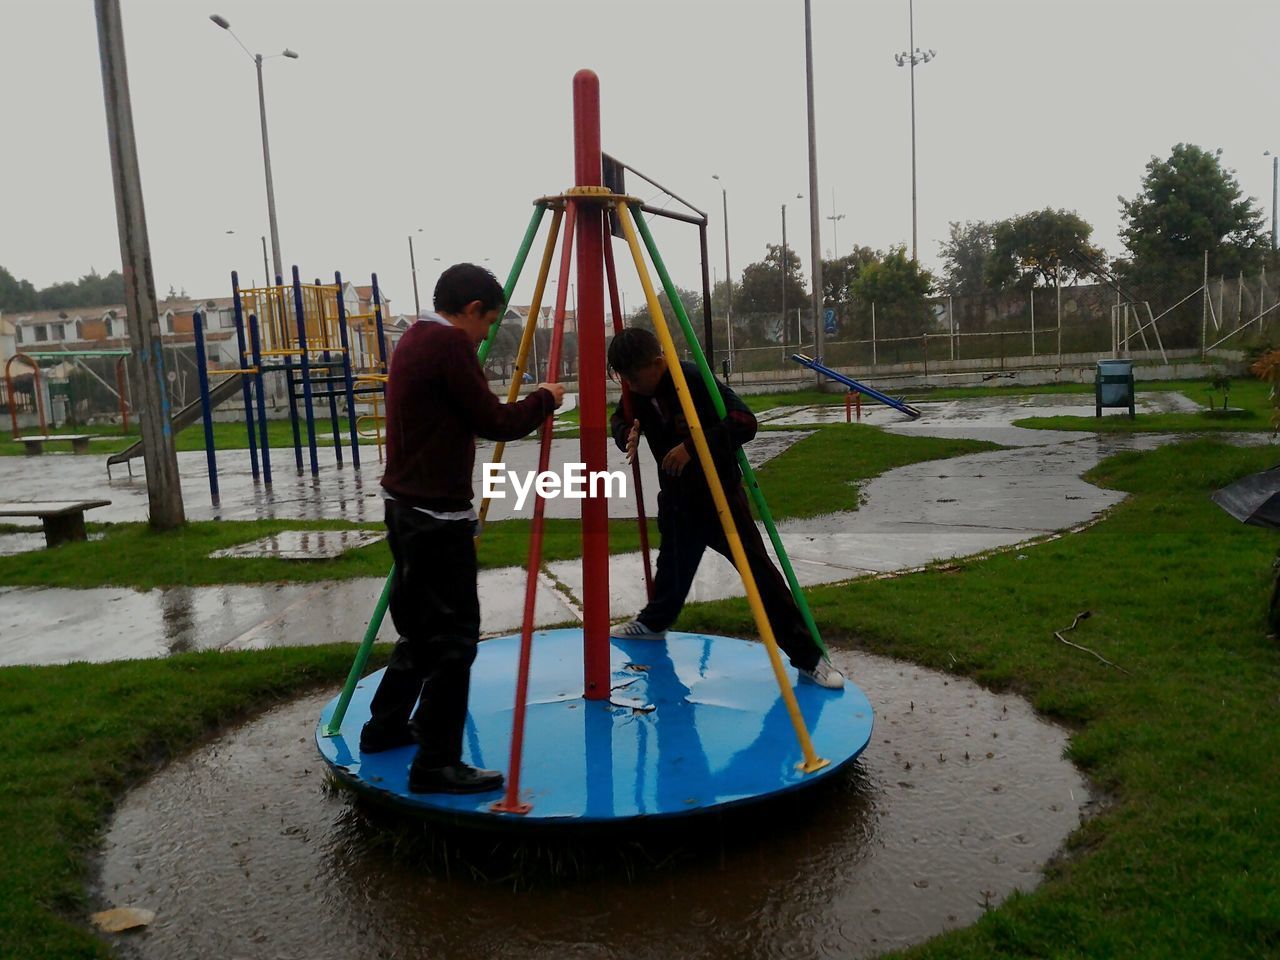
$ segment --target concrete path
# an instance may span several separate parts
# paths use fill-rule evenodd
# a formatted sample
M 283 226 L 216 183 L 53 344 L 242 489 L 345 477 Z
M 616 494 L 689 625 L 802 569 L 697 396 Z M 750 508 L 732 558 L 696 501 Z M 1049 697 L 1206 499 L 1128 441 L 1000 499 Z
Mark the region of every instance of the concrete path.
M 1098 489 L 1080 479 L 1081 474 L 1117 451 L 1153 448 L 1176 437 L 1146 434 L 1124 437 L 1013 428 L 1010 421 L 1039 414 L 1079 412 L 1079 396 L 1042 397 L 924 403 L 921 420 L 904 422 L 887 409 L 878 421 L 895 432 L 990 439 L 1012 445 L 1004 449 L 898 468 L 866 484 L 864 504 L 859 511 L 781 523 L 780 532 L 802 583 L 808 585 L 897 570 L 1010 545 L 1087 522 L 1123 498 L 1120 492 Z M 155 656 L 195 649 L 230 649 L 360 640 L 382 584 L 364 579 L 331 583 L 160 589 L 156 590 L 0 588 L 0 665 Z M 257 516 L 338 516 L 371 520 L 380 516 L 375 469 L 366 468 L 361 479 L 332 467 L 316 486 L 308 475 L 289 491 L 265 497 L 242 477 L 237 487 L 225 486 L 221 517 L 247 519 Z M 487 633 L 512 632 L 520 627 L 524 570 L 510 567 L 481 573 L 482 627 Z M 537 622 L 541 626 L 574 621 L 581 588 L 581 563 L 553 563 L 539 588 Z M 640 555 L 623 553 L 610 559 L 610 592 L 613 617 L 633 615 L 645 599 Z M 691 592 L 691 601 L 742 595 L 741 583 L 729 562 L 709 553 Z M 803 434 L 764 430 L 751 448 L 754 461 L 775 455 Z M 769 422 L 799 425 L 823 421 L 844 408 L 781 409 Z M 509 462 L 533 466 L 536 444 L 511 444 Z M 1179 409 L 1178 395 L 1143 395 L 1154 409 Z M 657 478 L 647 457 L 646 498 L 652 511 Z M 62 459 L 79 471 L 88 457 L 58 459 L 58 489 L 64 491 Z M 557 442 L 555 456 L 576 458 L 576 441 Z M 38 480 L 25 478 L 26 496 L 40 496 Z M 0 484 L 6 483 L 12 465 L 0 462 Z M 383 626 L 379 639 L 395 639 L 389 622 Z M 1243 442 L 1268 442 L 1268 434 L 1252 434 Z M 110 519 L 138 519 L 136 498 L 130 514 Z M 194 495 L 188 515 L 202 516 Z M 238 490 L 245 499 L 232 506 L 231 490 Z M 551 502 L 571 510 L 573 501 Z M 614 515 L 627 515 L 615 502 Z

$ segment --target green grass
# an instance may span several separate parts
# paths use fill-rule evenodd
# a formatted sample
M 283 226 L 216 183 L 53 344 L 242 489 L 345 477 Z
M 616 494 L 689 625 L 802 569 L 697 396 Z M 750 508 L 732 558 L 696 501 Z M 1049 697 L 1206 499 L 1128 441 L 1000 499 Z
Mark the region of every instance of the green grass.
M 334 558 L 305 561 L 259 558 L 208 558 L 210 552 L 265 537 L 283 530 L 329 530 L 356 529 L 359 525 L 337 521 L 268 520 L 245 522 L 190 522 L 177 531 L 157 532 L 144 523 L 89 525 L 90 533 L 101 533 L 103 538 L 9 556 L 0 556 L 0 584 L 77 588 L 119 586 L 147 589 L 164 586 L 193 586 L 237 583 L 296 582 L 387 576 L 392 560 L 385 540 Z M 531 521 L 518 519 L 487 524 L 477 552 L 480 569 L 526 565 Z M 580 526 L 575 520 L 546 520 L 543 550 L 544 563 L 580 557 Z M 635 520 L 610 521 L 610 551 L 623 552 L 639 549 L 639 531 Z M 650 536 L 657 542 L 656 521 L 650 523 Z M 367 525 L 363 528 L 381 531 L 382 526 Z
M 357 524 L 340 521 L 265 520 L 240 522 L 190 522 L 177 531 L 157 532 L 144 523 L 89 525 L 89 530 L 102 538 L 0 558 L 0 584 L 60 587 L 124 586 L 145 589 L 162 586 L 192 586 L 236 583 L 299 582 L 385 576 L 391 565 L 390 550 L 384 541 L 333 558 L 304 561 L 260 558 L 208 558 L 212 552 L 287 530 L 383 529 L 380 524 Z M 867 426 L 818 429 L 760 470 L 759 477 L 774 516 L 779 519 L 857 509 L 859 483 L 896 466 L 991 448 L 989 443 L 895 436 Z M 527 565 L 531 520 L 513 519 L 487 524 L 477 551 L 481 569 Z M 575 520 L 546 520 L 543 551 L 544 563 L 580 557 L 580 526 Z M 610 551 L 616 553 L 640 550 L 639 530 L 635 520 L 610 520 Z M 658 543 L 656 520 L 649 520 L 650 542 Z
M 863 483 L 897 467 L 923 461 L 944 459 L 984 450 L 997 449 L 999 445 L 981 441 L 890 434 L 877 427 L 861 424 L 819 427 L 760 468 L 757 475 L 771 512 L 778 519 L 813 516 L 858 509 Z
M 1124 454 L 1104 462 L 1089 479 L 1133 494 L 1100 525 L 1038 546 L 903 578 L 815 588 L 808 598 L 829 639 L 974 678 L 989 688 L 1021 692 L 1046 716 L 1074 728 L 1069 754 L 1108 800 L 1104 811 L 1072 836 L 1067 857 L 1050 868 L 1047 882 L 1033 893 L 1016 895 L 973 927 L 909 952 L 919 958 L 1062 957 L 1170 958 L 1275 956 L 1280 953 L 1280 737 L 1280 654 L 1264 623 L 1275 534 L 1236 523 L 1207 499 L 1214 488 L 1275 463 L 1274 450 L 1234 448 L 1203 439 L 1145 454 Z M 755 633 L 744 601 L 736 600 L 691 607 L 678 626 L 739 635 Z M 1084 609 L 1093 613 L 1071 637 L 1130 671 L 1128 676 L 1054 639 Z
M 1263 623 L 1275 536 L 1233 521 L 1207 500 L 1210 490 L 1272 463 L 1274 451 L 1234 448 L 1203 439 L 1145 454 L 1125 454 L 1101 463 L 1090 479 L 1132 493 L 1102 524 L 1042 545 L 896 579 L 863 581 L 813 589 L 810 600 L 829 639 L 952 672 L 1028 696 L 1040 712 L 1073 728 L 1069 753 L 1107 800 L 1101 813 L 1071 836 L 1067 856 L 1053 864 L 1039 889 L 1014 896 L 974 925 L 907 952 L 915 958 L 1059 957 L 1158 958 L 1275 956 L 1280 950 L 1280 742 L 1280 656 Z M 115 798 L 146 774 L 227 724 L 318 684 L 340 682 L 354 648 L 345 646 L 192 654 L 161 660 L 0 670 L 0 712 L 10 743 L 0 795 L 7 854 L 0 862 L 0 918 L 7 954 L 19 958 L 108 956 L 107 948 L 86 929 L 88 864 Z M 690 606 L 679 625 L 741 635 L 753 632 L 744 600 Z M 1125 675 L 1052 637 L 1083 609 L 1093 613 L 1071 637 L 1128 669 Z
M 354 644 L 241 653 L 184 654 L 166 659 L 47 667 L 11 667 L 0 670 L 0 717 L 10 744 L 0 785 L 0 814 L 5 824 L 5 855 L 0 860 L 0 924 L 4 957 L 73 959 L 111 956 L 106 944 L 86 929 L 88 864 L 116 798 L 150 772 L 227 725 L 320 684 L 340 684 L 350 666 Z
M 1030 417 L 1013 421 L 1015 426 L 1043 429 L 1090 431 L 1105 433 L 1164 432 L 1270 431 L 1275 429 L 1272 420 L 1274 410 L 1269 384 L 1256 380 L 1242 380 L 1233 384 L 1230 393 L 1230 407 L 1241 409 L 1240 415 L 1224 416 L 1207 413 L 1210 398 L 1217 407 L 1223 406 L 1221 393 L 1209 394 L 1206 381 L 1181 381 L 1159 382 L 1144 386 L 1151 390 L 1175 390 L 1204 405 L 1205 409 L 1198 412 L 1145 414 L 1139 413 L 1132 421 L 1123 410 L 1104 409 L 1102 418 L 1070 416 Z

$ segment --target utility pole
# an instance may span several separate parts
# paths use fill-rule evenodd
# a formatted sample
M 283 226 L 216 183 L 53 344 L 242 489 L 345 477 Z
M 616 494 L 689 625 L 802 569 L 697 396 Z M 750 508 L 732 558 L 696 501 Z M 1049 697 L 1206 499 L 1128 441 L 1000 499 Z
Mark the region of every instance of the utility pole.
M 119 0 L 95 0 L 101 67 L 125 291 L 126 308 L 137 413 L 140 426 L 149 502 L 149 524 L 156 530 L 170 530 L 184 525 L 185 518 L 164 367 L 153 273 L 146 224 L 130 98 Z
M 809 181 L 812 282 L 813 288 L 811 297 L 816 359 L 821 360 L 824 352 L 825 328 L 823 313 L 823 276 L 820 243 L 820 222 L 817 165 L 811 18 L 810 13 L 810 0 L 805 0 L 805 33 L 808 133 Z M 821 387 L 822 375 L 815 372 L 815 386 Z

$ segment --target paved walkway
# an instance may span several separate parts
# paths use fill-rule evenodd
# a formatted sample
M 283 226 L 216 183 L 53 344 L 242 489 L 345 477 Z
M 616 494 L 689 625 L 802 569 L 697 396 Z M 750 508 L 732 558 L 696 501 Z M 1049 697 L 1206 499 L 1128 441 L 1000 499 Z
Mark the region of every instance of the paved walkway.
M 912 423 L 881 407 L 864 413 L 895 432 L 991 439 L 1009 446 L 1004 449 L 898 468 L 868 483 L 860 511 L 780 523 L 780 532 L 802 584 L 828 583 L 876 572 L 894 571 L 1010 545 L 1086 522 L 1124 497 L 1085 483 L 1079 476 L 1104 458 L 1122 450 L 1148 449 L 1177 438 L 1150 434 L 1115 436 L 1018 429 L 1010 421 L 1032 415 L 1093 413 L 1093 406 L 1079 407 L 1081 396 L 1046 396 L 921 404 L 924 415 Z M 0 587 L 0 665 L 155 656 L 195 649 L 231 649 L 360 640 L 381 587 L 379 579 L 325 583 L 157 589 L 145 592 L 116 588 L 84 590 Z M 362 476 L 330 466 L 317 481 L 281 474 L 269 496 L 247 479 L 247 456 L 223 485 L 223 507 L 214 512 L 197 467 L 184 480 L 189 516 L 246 519 L 264 516 L 378 519 L 377 468 L 367 464 Z M 489 634 L 519 629 L 524 570 L 509 568 L 481 573 L 482 629 Z M 552 563 L 538 594 L 538 626 L 574 622 L 582 578 L 580 562 Z M 621 554 L 610 559 L 610 591 L 613 617 L 629 616 L 643 603 L 644 587 L 639 554 Z M 58 494 L 99 491 L 104 480 L 101 461 L 69 456 L 40 462 L 56 470 Z M 741 585 L 730 563 L 709 553 L 689 598 L 702 601 L 741 594 Z M 48 474 L 29 479 L 19 467 L 32 463 L 23 458 L 2 458 L 0 484 L 18 483 L 14 496 L 38 497 L 49 488 Z M 138 519 L 145 514 L 145 489 L 139 481 L 111 489 L 113 519 Z M 843 417 L 843 408 L 779 409 L 769 423 L 798 425 Z M 756 462 L 777 454 L 801 435 L 790 431 L 764 431 L 750 449 Z M 1145 410 L 1178 409 L 1187 401 L 1178 394 L 1142 396 Z M 513 465 L 533 466 L 537 444 L 526 442 L 509 446 Z M 647 457 L 646 499 L 652 512 L 657 479 Z M 557 442 L 555 457 L 576 456 L 576 441 Z M 183 455 L 182 469 L 204 461 L 201 454 Z M 1268 442 L 1268 434 L 1252 434 L 1242 442 Z M 388 621 L 379 639 L 395 639 Z M 572 506 L 561 499 L 549 516 Z M 631 513 L 614 503 L 614 515 Z

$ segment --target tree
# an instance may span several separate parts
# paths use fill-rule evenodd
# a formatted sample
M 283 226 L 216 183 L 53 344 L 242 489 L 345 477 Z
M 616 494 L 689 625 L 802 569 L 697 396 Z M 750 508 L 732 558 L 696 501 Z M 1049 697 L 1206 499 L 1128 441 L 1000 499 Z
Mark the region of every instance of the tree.
M 1215 275 L 1238 276 L 1262 265 L 1269 249 L 1262 214 L 1252 198 L 1244 196 L 1233 172 L 1221 166 L 1221 148 L 1211 153 L 1195 145 L 1182 143 L 1174 146 L 1168 159 L 1151 158 L 1139 194 L 1129 201 L 1119 196 L 1123 226 L 1119 234 L 1129 255 L 1122 272 L 1139 289 L 1153 290 L 1162 287 L 1193 287 L 1201 281 L 1206 250 L 1209 256 L 1209 272 Z
M 1088 241 L 1093 227 L 1072 211 L 1046 209 L 997 222 L 992 229 L 992 245 L 985 276 L 987 286 L 992 289 L 1029 288 L 1036 285 L 1049 286 L 1054 285 L 1061 262 L 1061 279 L 1068 283 L 1079 275 L 1091 272 L 1090 265 L 1100 260 L 1105 254 Z
M 38 309 L 38 293 L 30 282 L 25 280 L 18 280 L 6 269 L 0 266 L 0 310 L 19 311 Z
M 844 316 L 852 300 L 849 289 L 865 265 L 883 259 L 886 254 L 868 247 L 855 245 L 850 253 L 832 260 L 824 260 L 822 269 L 823 279 L 823 299 L 824 305 L 835 308 L 839 316 Z
M 749 265 L 744 269 L 741 280 L 734 292 L 734 313 L 742 322 L 735 321 L 735 331 L 742 329 L 751 344 L 760 345 L 778 342 L 781 334 L 785 343 L 785 326 L 782 315 L 784 292 L 781 245 L 768 244 L 765 259 Z M 807 313 L 809 301 L 800 258 L 788 247 L 786 257 L 785 300 L 788 313 L 793 315 L 797 307 Z
M 918 336 L 928 331 L 933 318 L 932 310 L 927 300 L 933 286 L 933 276 L 916 262 L 907 257 L 904 245 L 893 248 L 881 259 L 865 264 L 851 287 L 855 321 L 864 333 L 870 333 L 872 303 L 876 310 L 877 337 L 905 337 Z
M 702 308 L 702 297 L 700 293 L 676 286 L 676 291 L 686 314 L 696 329 L 699 325 Z M 660 290 L 657 295 L 664 317 L 675 335 L 680 329 L 676 316 L 665 290 Z M 647 303 L 634 313 L 629 320 L 629 325 L 640 326 L 650 330 L 655 330 Z M 676 334 L 675 338 L 678 342 L 680 337 Z
M 965 222 L 950 222 L 949 240 L 940 245 L 940 254 L 943 264 L 942 289 L 954 296 L 978 296 L 988 292 L 987 277 L 993 268 L 995 223 L 985 221 Z

